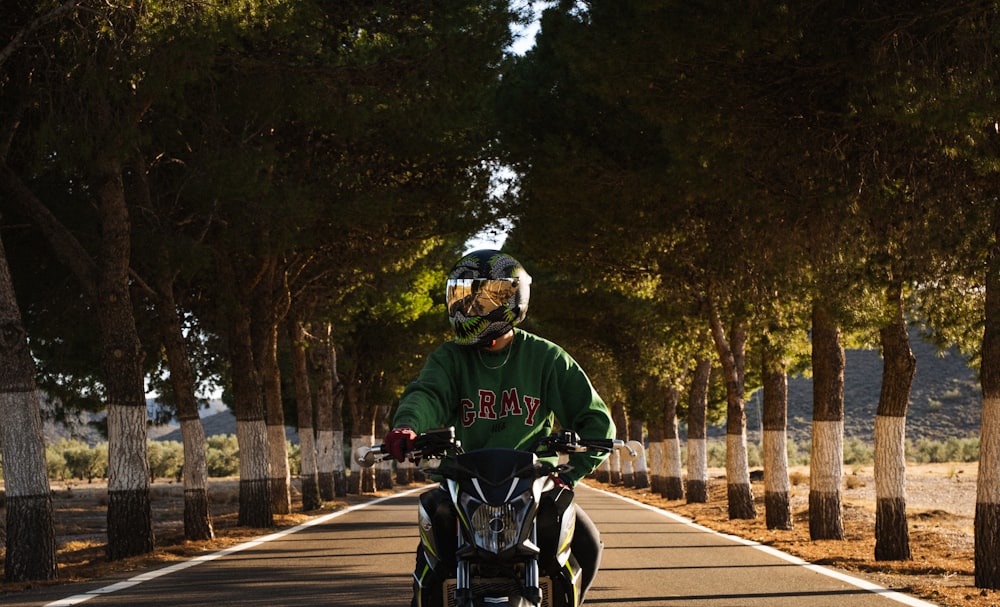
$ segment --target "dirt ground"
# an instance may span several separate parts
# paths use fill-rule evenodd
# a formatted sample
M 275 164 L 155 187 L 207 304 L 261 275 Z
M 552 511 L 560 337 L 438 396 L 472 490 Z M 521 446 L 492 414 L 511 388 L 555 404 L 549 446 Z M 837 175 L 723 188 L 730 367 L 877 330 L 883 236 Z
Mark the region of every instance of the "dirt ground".
M 809 537 L 808 502 L 808 468 L 791 469 L 791 504 L 794 528 L 788 531 L 768 530 L 764 524 L 763 483 L 753 483 L 757 519 L 729 521 L 723 469 L 710 469 L 709 502 L 705 504 L 688 504 L 683 501 L 668 501 L 648 490 L 597 485 L 644 503 L 664 508 L 706 527 L 768 545 L 811 562 L 840 569 L 888 588 L 906 593 L 945 607 L 1000 607 L 1000 591 L 982 590 L 974 587 L 974 541 L 973 530 L 976 495 L 977 463 L 909 465 L 907 469 L 907 504 L 912 560 L 899 562 L 875 562 L 875 487 L 872 466 L 845 468 L 843 503 L 845 540 L 812 541 Z
M 683 500 L 667 501 L 647 490 L 586 482 L 654 506 L 666 508 L 701 525 L 766 544 L 814 563 L 842 569 L 891 589 L 908 593 L 945 607 L 1000 607 L 1000 592 L 975 589 L 973 577 L 973 527 L 977 465 L 973 464 L 909 465 L 907 473 L 907 498 L 912 560 L 903 562 L 875 562 L 874 557 L 875 497 L 872 467 L 856 467 L 845 470 L 843 501 L 845 541 L 810 541 L 808 527 L 808 469 L 791 469 L 794 528 L 789 531 L 767 531 L 764 521 L 763 486 L 756 482 L 753 487 L 758 517 L 752 521 L 728 521 L 723 470 L 711 469 L 708 504 L 686 504 Z M 239 482 L 234 479 L 212 479 L 209 491 L 217 539 L 205 542 L 185 542 L 182 535 L 183 489 L 177 482 L 156 481 L 151 489 L 157 549 L 151 554 L 109 564 L 104 558 L 107 492 L 103 483 L 52 483 L 58 550 L 59 576 L 56 581 L 0 585 L 0 595 L 32 587 L 95 578 L 115 572 L 134 570 L 220 548 L 260 534 L 259 530 L 236 527 Z M 293 514 L 275 517 L 278 528 L 296 525 L 311 517 L 365 500 L 371 496 L 350 496 L 324 505 L 323 511 L 301 512 L 301 498 L 293 488 Z

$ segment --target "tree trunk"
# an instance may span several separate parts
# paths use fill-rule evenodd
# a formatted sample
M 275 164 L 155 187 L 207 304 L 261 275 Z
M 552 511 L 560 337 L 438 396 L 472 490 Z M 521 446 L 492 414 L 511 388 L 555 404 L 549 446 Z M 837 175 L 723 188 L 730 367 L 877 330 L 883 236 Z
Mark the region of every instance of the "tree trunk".
M 316 407 L 317 435 L 317 462 L 320 493 L 323 500 L 330 500 L 347 495 L 347 480 L 345 470 L 343 443 L 343 399 L 344 389 L 337 373 L 336 358 L 336 350 L 332 340 L 332 327 L 327 323 L 315 347 L 310 350 L 310 360 L 317 387 Z
M 285 427 L 281 393 L 281 380 L 277 357 L 277 325 L 268 324 L 261 350 L 261 357 L 258 365 L 261 375 L 265 408 L 265 416 L 268 439 L 268 470 L 272 511 L 276 514 L 289 514 L 291 510 L 290 475 Z
M 617 452 L 617 450 L 613 450 L 611 454 L 601 462 L 601 463 L 596 469 L 594 473 L 595 479 L 603 483 L 610 484 L 612 477 L 612 469 L 613 465 L 611 460 Z
M 414 483 L 414 464 L 408 460 L 396 463 L 395 484 L 404 486 Z
M 911 350 L 902 308 L 902 286 L 898 282 L 889 290 L 889 304 L 893 310 L 893 319 L 879 331 L 884 362 L 881 389 L 875 424 L 875 478 L 877 505 L 876 510 L 876 536 L 875 557 L 877 561 L 911 559 L 906 511 L 905 474 L 906 466 L 904 445 L 906 413 L 916 367 L 916 360 Z
M 6 165 L 0 167 L 0 187 L 7 195 L 7 199 L 18 206 L 44 234 L 47 242 L 61 262 L 72 271 L 85 294 L 94 301 L 101 337 L 101 367 L 106 390 L 109 456 L 107 525 L 108 531 L 107 558 L 115 560 L 152 551 L 154 546 L 146 452 L 146 406 L 140 341 L 136 330 L 129 289 L 130 225 L 119 165 L 113 163 L 104 171 L 103 182 L 96 187 L 102 235 L 98 260 L 94 261 L 73 235 Z
M 347 478 L 344 454 L 344 420 L 343 407 L 346 391 L 345 387 L 338 373 L 338 360 L 336 346 L 332 340 L 332 330 L 329 340 L 329 373 L 331 382 L 332 404 L 331 426 L 332 431 L 333 477 L 334 490 L 337 497 L 344 497 L 347 493 Z
M 649 423 L 649 461 L 650 489 L 652 493 L 659 494 L 663 494 L 665 483 L 665 471 L 663 455 L 664 447 L 664 421 L 661 416 Z
M 751 485 L 750 486 L 747 447 L 747 433 L 744 394 L 746 327 L 742 321 L 734 320 L 727 339 L 718 310 L 713 301 L 709 298 L 708 307 L 711 330 L 716 347 L 726 378 L 727 410 L 727 435 L 726 468 L 729 519 L 751 519 L 756 517 Z
M 645 451 L 644 430 L 644 424 L 642 420 L 634 419 L 630 423 L 630 442 L 637 455 L 632 461 L 633 487 L 641 489 L 649 487 L 649 482 Z
M 767 528 L 787 530 L 792 528 L 793 524 L 790 503 L 790 485 L 788 473 L 787 442 L 787 420 L 788 386 L 787 371 L 779 353 L 765 346 L 763 350 L 762 361 L 763 401 L 762 409 L 763 427 L 763 448 L 765 495 L 765 515 Z
M 706 440 L 708 393 L 711 376 L 712 360 L 706 357 L 698 361 L 692 380 L 689 395 L 687 439 L 688 450 L 687 455 L 688 479 L 686 485 L 687 503 L 707 503 L 708 499 L 707 484 L 708 480 L 707 465 L 707 449 Z
M 977 498 L 974 527 L 975 549 L 975 587 L 990 589 L 1000 589 L 1000 210 L 995 205 L 990 223 L 993 238 L 989 251 L 986 290 L 985 324 L 983 337 L 980 375 L 983 401 L 981 422 L 979 476 L 977 482 Z
M 24 214 L 43 235 L 47 244 L 61 264 L 71 272 L 88 298 L 96 304 L 97 298 L 97 266 L 94 259 L 80 243 L 69 229 L 60 222 L 46 206 L 21 180 L 5 163 L 0 165 L 0 192 L 4 193 L 5 201 L 15 205 L 20 213 Z
M 256 528 L 269 528 L 274 526 L 268 470 L 267 431 L 264 420 L 264 405 L 253 357 L 250 314 L 243 303 L 247 298 L 241 294 L 232 268 L 227 260 L 219 260 L 219 274 L 224 286 L 232 298 L 228 311 L 228 338 L 234 400 L 234 412 L 237 423 L 237 438 L 240 455 L 239 460 L 240 488 L 238 525 Z
M 670 386 L 666 391 L 666 396 L 662 413 L 662 424 L 664 432 L 663 451 L 664 484 L 662 495 L 669 500 L 679 500 L 684 498 L 682 471 L 682 466 L 680 456 L 680 443 L 678 434 L 677 407 L 679 399 L 679 392 L 676 387 Z
M 301 487 L 303 512 L 319 509 L 322 505 L 319 490 L 317 468 L 316 449 L 313 426 L 314 410 L 310 385 L 306 349 L 307 339 L 305 330 L 300 320 L 295 315 L 289 315 L 286 323 L 290 346 L 290 356 L 296 400 L 297 426 L 299 436 L 301 461 L 299 476 Z
M 623 456 L 620 449 L 615 449 L 609 456 L 611 463 L 610 480 L 612 484 L 624 484 L 626 487 L 631 479 L 626 479 L 626 466 L 623 460 L 628 458 Z M 611 411 L 616 427 L 616 439 L 624 441 L 628 441 L 628 422 L 624 406 L 619 403 L 612 405 Z
M 843 407 L 845 354 L 840 339 L 840 330 L 822 301 L 814 303 L 812 319 L 812 363 L 814 378 L 813 438 L 810 465 L 810 486 L 809 501 L 810 537 L 814 540 L 844 538 L 841 484 L 843 472 Z
M 57 577 L 56 550 L 52 501 L 47 472 L 39 397 L 35 381 L 35 368 L 11 281 L 5 251 L 0 242 L 0 337 L 0 409 L 0 456 L 3 462 L 3 474 L 6 502 L 4 578 L 8 583 L 32 580 L 49 580 Z
M 174 298 L 172 281 L 166 274 L 157 278 L 157 296 L 156 309 L 159 320 L 161 338 L 163 342 L 170 374 L 169 380 L 176 399 L 177 416 L 181 427 L 184 454 L 183 475 L 184 497 L 184 520 L 185 538 L 193 541 L 213 539 L 214 532 L 208 497 L 207 442 L 199 413 L 195 387 L 195 376 L 188 354 L 181 321 Z
M 141 347 L 135 323 L 129 289 L 130 227 L 120 169 L 115 167 L 105 173 L 99 192 L 101 233 L 97 314 L 102 339 L 101 364 L 108 404 L 108 497 L 107 520 L 108 537 L 107 556 L 111 561 L 151 552 L 154 546 L 147 453 L 147 417 Z
M 393 484 L 392 473 L 392 459 L 385 459 L 377 464 L 375 468 L 375 490 L 387 490 L 392 489 Z M 383 443 L 382 439 L 388 431 L 390 407 L 383 405 L 376 408 L 374 442 L 377 443 Z
M 374 442 L 374 408 L 368 407 L 365 401 L 365 392 L 360 382 L 352 381 L 349 385 L 347 396 L 351 412 L 352 427 L 351 432 L 351 443 L 350 474 L 348 478 L 347 494 L 361 494 L 374 491 L 374 470 L 370 468 L 362 468 L 354 456 L 360 447 L 371 447 Z
M 262 395 L 267 436 L 268 479 L 272 514 L 288 514 L 291 510 L 290 479 L 284 415 L 281 392 L 281 379 L 277 356 L 279 327 L 288 309 L 288 296 L 283 274 L 276 260 L 267 259 L 252 290 L 251 305 L 251 339 L 253 347 L 253 358 Z

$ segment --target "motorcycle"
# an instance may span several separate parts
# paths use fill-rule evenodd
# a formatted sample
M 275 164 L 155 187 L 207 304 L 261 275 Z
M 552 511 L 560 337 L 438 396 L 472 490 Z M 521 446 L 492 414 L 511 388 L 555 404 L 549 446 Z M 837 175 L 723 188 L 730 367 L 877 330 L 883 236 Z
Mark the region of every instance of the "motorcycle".
M 406 455 L 410 461 L 442 460 L 439 466 L 420 468 L 427 475 L 441 479 L 443 491 L 423 492 L 418 516 L 424 559 L 437 575 L 430 578 L 443 580 L 441 587 L 417 587 L 422 597 L 418 604 L 451 607 L 505 606 L 510 607 L 578 607 L 581 603 L 581 571 L 571 549 L 576 517 L 572 491 L 554 480 L 572 468 L 566 464 L 553 464 L 539 458 L 587 451 L 610 452 L 617 447 L 629 448 L 623 441 L 611 439 L 584 439 L 567 429 L 539 439 L 526 450 L 492 448 L 464 451 L 452 428 L 427 432 L 416 437 L 413 451 Z M 368 467 L 391 456 L 379 445 L 360 448 L 357 455 L 360 464 Z

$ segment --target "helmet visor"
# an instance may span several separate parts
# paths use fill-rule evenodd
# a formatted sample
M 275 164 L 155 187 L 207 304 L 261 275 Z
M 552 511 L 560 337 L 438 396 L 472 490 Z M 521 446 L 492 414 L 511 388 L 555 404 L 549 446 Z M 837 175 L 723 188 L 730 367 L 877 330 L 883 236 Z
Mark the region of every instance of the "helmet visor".
M 505 306 L 517 291 L 519 282 L 517 278 L 502 278 L 498 279 L 448 279 L 446 295 L 449 316 L 459 312 L 468 317 L 475 316 L 485 316 L 497 309 Z

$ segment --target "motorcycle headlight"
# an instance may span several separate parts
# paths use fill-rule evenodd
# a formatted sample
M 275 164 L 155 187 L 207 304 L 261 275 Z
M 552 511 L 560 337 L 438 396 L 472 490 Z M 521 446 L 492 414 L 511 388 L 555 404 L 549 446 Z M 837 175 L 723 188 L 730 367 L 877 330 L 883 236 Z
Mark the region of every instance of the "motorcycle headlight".
M 510 501 L 498 506 L 482 503 L 468 496 L 464 496 L 463 507 L 471 515 L 468 521 L 475 545 L 481 549 L 494 553 L 499 553 L 517 546 L 532 500 L 528 492 Z

